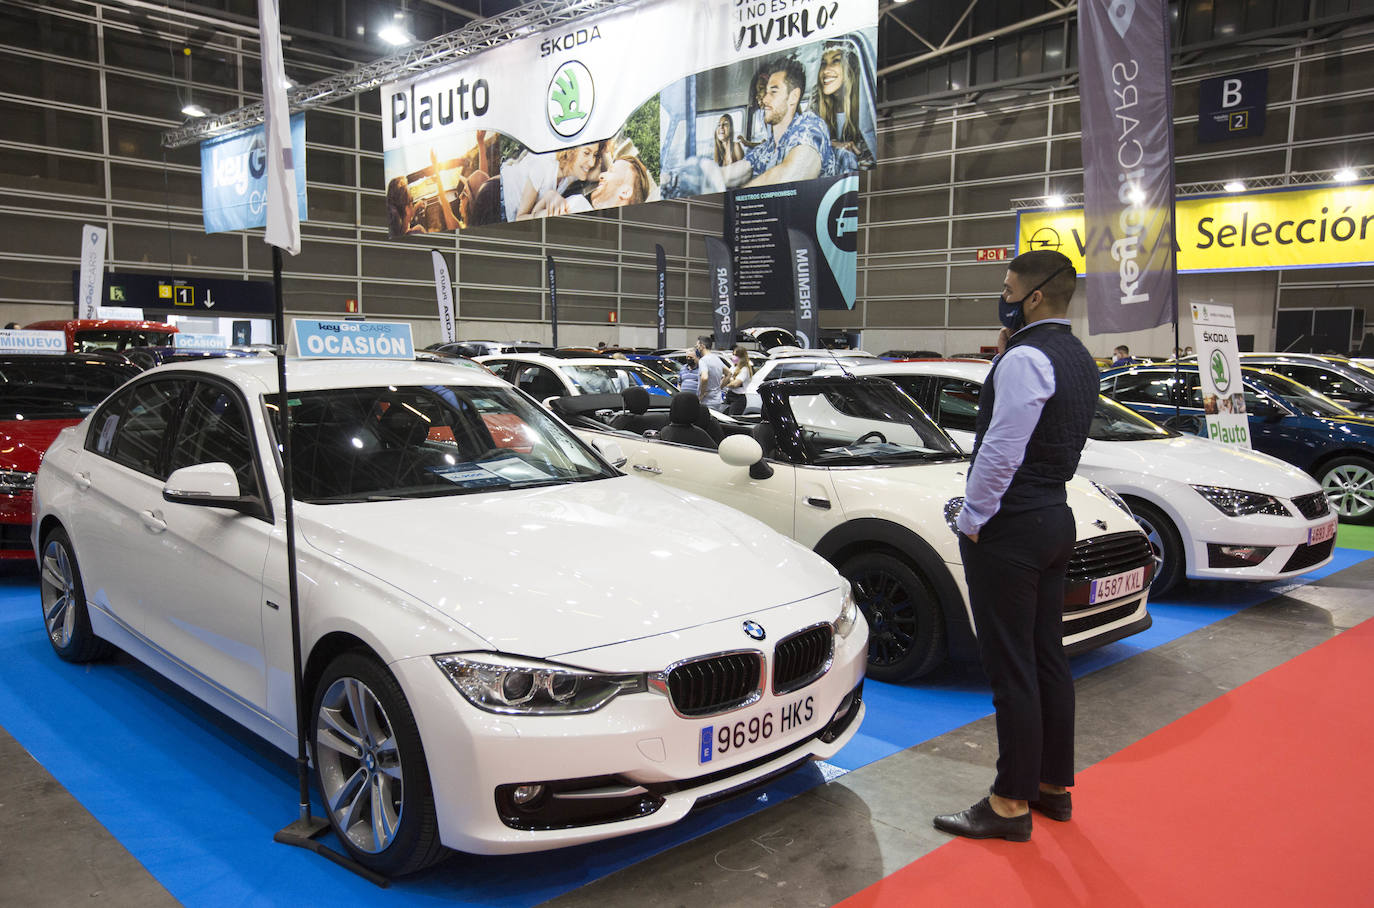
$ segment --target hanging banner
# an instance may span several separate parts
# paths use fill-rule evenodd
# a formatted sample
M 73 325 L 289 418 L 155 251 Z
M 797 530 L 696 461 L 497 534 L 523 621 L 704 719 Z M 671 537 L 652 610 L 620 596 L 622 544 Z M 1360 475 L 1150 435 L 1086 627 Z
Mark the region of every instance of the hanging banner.
M 450 65 L 381 85 L 382 133 L 388 210 L 392 237 L 719 192 L 728 187 L 830 177 L 873 167 L 876 147 L 876 47 L 878 4 L 872 0 L 776 0 L 747 4 L 737 0 L 646 0 L 498 45 Z
M 265 132 L 266 138 L 266 221 L 265 242 L 295 256 L 300 251 L 300 228 L 298 186 L 304 185 L 304 174 L 297 175 L 295 167 L 298 160 L 303 166 L 304 156 L 296 156 L 285 87 L 286 81 L 281 49 L 279 0 L 258 0 Z
M 1374 264 L 1374 183 L 1311 188 L 1262 190 L 1248 193 L 1187 197 L 1176 201 L 1179 273 L 1299 269 Z M 1022 210 L 1018 217 L 1018 252 L 1041 248 L 1058 250 L 1073 261 L 1083 275 L 1087 248 L 1111 249 L 1120 234 L 1110 230 L 1092 230 L 1085 227 L 1082 209 Z
M 267 221 L 266 203 L 268 187 L 266 125 L 259 125 L 246 130 L 201 142 L 202 202 L 205 233 L 213 233 L 265 226 Z M 298 219 L 304 221 L 308 216 L 305 171 L 305 122 L 303 112 L 290 117 L 292 156 L 297 165 L 296 206 Z
M 456 323 L 452 284 L 444 255 L 437 249 L 431 249 L 436 286 L 436 292 L 442 339 L 444 343 L 452 343 L 457 340 Z
M 1233 312 L 1230 306 L 1193 302 L 1191 306 L 1207 436 L 1214 441 L 1239 447 L 1249 448 L 1248 423 Z
M 815 247 L 808 235 L 804 232 L 788 228 L 788 233 L 792 269 L 795 306 L 795 334 L 797 338 L 797 345 L 803 349 L 816 349 L 820 347 L 819 336 L 817 297 L 817 278 L 818 264 L 816 260 Z
M 666 256 L 664 248 L 660 245 L 655 244 L 657 302 L 657 349 L 661 350 L 667 348 L 666 309 Z
M 704 237 L 708 261 L 709 287 L 713 325 L 713 350 L 729 350 L 734 346 L 736 327 L 735 306 L 730 248 L 719 237 Z
M 96 319 L 102 300 L 106 239 L 107 233 L 106 228 L 87 224 L 82 227 L 79 281 L 77 301 L 77 317 L 83 319 Z
M 552 346 L 556 348 L 558 344 L 558 312 L 556 282 L 556 270 L 554 260 L 551 255 L 546 255 L 546 262 L 550 307 L 550 313 L 552 329 Z
M 1177 294 L 1174 252 L 1174 210 L 1172 90 L 1167 0 L 1124 0 L 1107 3 L 1095 0 L 1079 5 L 1079 63 L 1086 222 L 1090 231 L 1112 232 L 1117 239 L 1109 246 L 1091 245 L 1086 250 L 1087 308 L 1090 334 L 1141 330 L 1173 321 Z

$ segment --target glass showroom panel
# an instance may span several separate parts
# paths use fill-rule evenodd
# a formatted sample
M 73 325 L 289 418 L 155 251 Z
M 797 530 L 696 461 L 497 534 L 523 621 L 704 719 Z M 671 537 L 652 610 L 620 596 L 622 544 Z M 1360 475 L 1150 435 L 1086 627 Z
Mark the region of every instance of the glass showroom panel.
M 100 106 L 99 71 L 70 66 L 44 59 L 40 60 L 9 53 L 0 53 L 0 71 L 4 72 L 8 92 L 37 99 L 96 107 Z
M 655 252 L 655 245 L 662 245 L 667 256 L 682 256 L 684 248 L 685 234 L 664 228 L 644 227 L 623 224 L 621 230 L 623 250 L 628 253 L 639 253 L 651 255 Z
M 870 254 L 924 250 L 944 249 L 948 247 L 948 231 L 947 222 L 942 221 L 933 223 L 886 226 L 876 231 L 871 240 Z
M 357 271 L 357 246 L 352 243 L 329 242 L 304 240 L 299 255 L 287 259 L 290 268 L 295 272 L 302 273 L 347 277 L 355 275 Z
M 954 327 L 989 327 L 994 331 L 1000 327 L 997 316 L 997 299 L 1000 292 L 1001 280 L 999 276 L 995 287 L 988 288 L 986 297 L 974 298 L 958 298 L 949 300 L 949 326 Z M 985 343 L 992 344 L 995 340 L 995 334 L 991 334 Z
M 622 298 L 620 306 L 620 323 L 641 326 L 657 326 L 657 305 L 656 300 Z M 679 324 L 678 319 L 674 312 L 670 301 L 666 314 L 667 325 L 674 326 Z
M 69 157 L 48 153 L 0 149 L 0 185 L 9 188 L 68 195 L 103 196 L 105 192 L 104 170 L 100 161 L 89 159 Z
M 1374 132 L 1374 106 L 1366 98 L 1340 101 L 1326 101 L 1298 106 L 1296 113 L 1295 135 L 1304 140 L 1330 137 L 1335 138 L 1357 134 Z M 1369 163 L 1367 156 L 1363 163 Z
M 109 151 L 112 155 L 160 163 L 164 161 L 189 167 L 200 167 L 200 150 L 198 145 L 193 144 L 174 149 L 165 148 L 162 143 L 164 127 L 118 119 L 110 116 L 108 123 L 110 142 Z
M 993 112 L 987 114 L 959 120 L 957 124 L 958 146 L 963 148 L 1045 137 L 1048 127 L 1048 114 L 1043 106 L 999 115 Z
M 432 259 L 428 247 L 418 244 L 363 245 L 362 250 L 362 274 L 366 279 L 391 278 L 420 280 L 428 278 L 432 280 L 433 272 Z
M 1314 171 L 1336 170 L 1341 168 L 1371 163 L 1370 142 L 1366 140 L 1334 141 L 1312 146 L 1292 149 L 1292 171 L 1296 173 Z
M 1002 246 L 1015 247 L 1017 238 L 1017 222 L 1015 216 L 1009 215 L 1004 217 L 1000 217 L 957 220 L 953 222 L 951 248 L 988 248 Z
M 359 194 L 361 217 L 361 223 L 364 227 L 379 228 L 385 233 L 388 228 L 389 222 L 388 207 L 384 196 L 364 192 Z
M 687 222 L 687 205 L 685 201 L 670 200 L 666 201 L 624 207 L 620 212 L 622 221 L 629 221 L 675 227 L 685 227 Z
M 564 216 L 544 218 L 546 241 L 551 244 L 567 245 L 576 248 L 587 246 L 613 249 L 619 247 L 619 226 L 616 221 L 596 218 Z
M 184 44 L 164 38 L 146 36 L 136 32 L 107 27 L 104 32 L 105 64 L 116 68 L 139 71 L 184 84 L 193 78 L 195 83 L 208 86 L 236 86 L 238 81 L 236 55 L 229 50 L 197 44 L 190 56 L 183 54 Z
M 1175 126 L 1175 156 L 1180 158 L 1195 154 L 1208 155 L 1267 146 L 1281 146 L 1286 141 L 1288 110 L 1284 109 L 1269 110 L 1265 134 L 1234 138 L 1219 142 L 1199 142 L 1196 122 Z M 1261 171 L 1250 169 L 1252 173 L 1283 173 L 1281 166 L 1278 171 Z
M 199 208 L 202 200 L 200 174 L 167 169 L 111 163 L 111 194 L 114 199 L 120 200 Z
M 528 219 L 528 220 L 488 225 L 462 232 L 463 237 L 486 241 L 493 240 L 503 241 L 508 243 L 534 247 L 532 251 L 539 251 L 538 247 L 541 242 L 541 233 L 544 219 Z M 548 220 L 561 220 L 556 218 Z
M 956 155 L 955 176 L 957 181 L 979 180 L 1021 174 L 1043 172 L 1045 155 L 1043 142 L 1032 142 L 1021 147 L 991 151 L 966 152 Z
M 994 299 L 1000 295 L 1007 268 L 1005 261 L 991 263 L 965 264 L 954 265 L 950 269 L 950 291 L 955 294 L 980 293 L 985 292 Z
M 904 120 L 894 128 L 879 130 L 877 156 L 880 161 L 895 157 L 904 157 L 950 150 L 953 124 L 947 122 L 937 123 L 932 121 L 914 120 Z
M 307 148 L 306 161 L 306 171 L 308 181 L 355 187 L 355 176 L 354 157 L 350 154 L 341 154 L 325 151 L 315 148 Z
M 358 297 L 357 284 L 352 281 L 333 281 L 296 277 L 288 273 L 283 273 L 283 294 L 287 309 L 302 312 L 337 313 L 340 318 L 346 313 L 346 299 Z M 364 311 L 371 315 L 380 314 L 375 306 L 364 306 Z M 434 288 L 432 282 L 428 288 L 428 299 L 433 306 Z M 289 318 L 286 330 L 291 330 Z M 287 256 L 287 262 L 292 260 Z
M 555 255 L 558 289 L 589 291 L 609 295 L 615 294 L 617 290 L 617 266 L 613 264 L 600 264 L 586 265 L 579 262 L 573 257 Z
M 383 162 L 381 158 L 376 157 L 360 156 L 359 161 L 359 177 L 358 186 L 361 188 L 383 190 L 386 185 Z
M 333 223 L 354 224 L 356 220 L 355 212 L 357 195 L 352 192 L 342 192 L 327 190 L 311 186 L 307 193 L 309 219 Z
M 1374 84 L 1374 50 L 1302 62 L 1299 86 L 1299 98 L 1306 98 L 1348 92 Z M 1286 95 L 1277 95 L 1271 80 L 1269 98 L 1286 97 Z
M 459 288 L 458 299 L 460 316 L 464 318 L 484 318 L 508 321 L 539 322 L 543 317 L 543 293 L 536 291 L 504 291 L 491 288 L 463 286 Z
M 956 186 L 954 193 L 954 210 L 956 214 L 964 214 L 984 212 L 1004 212 L 1012 209 L 1011 200 L 1021 198 L 1035 198 L 1043 195 L 1043 182 L 1039 179 L 1032 181 L 1001 181 L 991 184 L 984 184 Z
M 66 308 L 53 310 L 53 317 L 70 317 L 73 298 L 73 286 L 69 269 L 56 268 L 50 263 L 44 263 L 0 259 L 0 298 L 20 302 L 51 302 L 60 303 Z M 63 234 L 63 248 L 69 250 L 71 246 L 70 238 Z M 49 254 L 62 254 L 53 249 Z
M 190 92 L 184 83 L 179 81 L 146 79 L 108 73 L 106 77 L 107 89 L 107 103 L 110 110 L 175 121 L 182 120 L 181 108 L 191 100 L 212 113 L 224 113 L 240 107 L 237 94 L 217 92 L 198 85 Z
M 867 272 L 867 295 L 872 296 L 903 296 L 915 294 L 944 294 L 946 290 L 946 269 L 942 266 L 919 268 L 870 268 Z
M 49 218 L 25 214 L 0 213 L 0 235 L 5 237 L 4 252 L 14 254 L 63 255 L 71 254 L 71 250 L 79 248 L 81 237 L 81 225 L 78 220 Z M 51 266 L 66 274 L 70 270 L 59 266 Z M 76 261 L 73 255 L 73 268 Z
M 724 221 L 724 209 L 720 207 L 693 202 L 690 206 L 690 226 L 692 230 L 718 235 L 722 234 Z
M 1175 164 L 1175 179 L 1178 184 L 1209 181 L 1220 181 L 1283 173 L 1286 167 L 1285 151 L 1275 150 L 1270 152 L 1251 153 L 1237 156 L 1215 157 L 1186 161 L 1180 161 Z
M 544 281 L 545 262 L 538 259 L 491 255 L 472 254 L 465 249 L 459 253 L 457 263 L 457 277 L 462 283 L 483 284 L 505 287 L 542 288 Z M 565 267 L 560 263 L 557 270 L 560 285 L 564 284 Z
M 948 155 L 914 160 L 900 161 L 882 165 L 874 171 L 870 177 L 870 189 L 877 191 L 944 184 L 950 181 L 950 161 Z
M 5 140 L 29 145 L 46 146 L 98 153 L 102 148 L 102 142 L 99 119 L 92 115 L 79 114 L 36 105 L 0 101 L 0 121 L 5 123 Z
M 1081 128 L 1079 103 L 1075 100 L 1062 103 L 1055 103 L 1051 109 L 1051 123 L 1054 135 L 1076 134 L 1080 132 Z
M 947 189 L 936 189 L 920 191 L 905 192 L 868 197 L 868 217 L 871 222 L 880 223 L 895 221 L 947 216 L 949 211 L 949 194 Z
M 632 294 L 643 297 L 657 298 L 657 270 L 637 267 L 621 267 L 621 294 Z M 681 270 L 674 270 L 670 267 L 666 273 L 666 296 L 668 306 L 680 305 L 684 295 L 686 276 Z M 702 274 L 701 279 L 706 279 Z
M 308 143 L 331 145 L 351 149 L 355 147 L 354 117 L 331 114 L 318 109 L 309 111 L 306 116 L 306 139 Z
M 205 234 L 199 231 L 161 227 L 116 224 L 111 232 L 111 240 L 115 259 L 127 262 L 163 263 L 169 260 L 178 267 L 242 268 L 242 239 L 236 234 Z
M 7 5 L 0 7 L 0 40 L 6 44 L 75 59 L 96 60 L 94 24 Z
M 867 303 L 867 319 L 870 326 L 911 327 L 942 327 L 945 323 L 945 303 L 944 299 L 932 300 L 891 300 L 869 299 Z M 922 285 L 913 285 L 908 292 L 914 293 L 943 292 L 943 279 L 938 289 Z
M 1080 138 L 1063 139 L 1051 142 L 1050 169 L 1055 171 L 1066 170 L 1081 170 L 1083 165 L 1082 160 L 1082 143 Z
M 618 311 L 615 297 L 603 298 L 565 295 L 559 294 L 559 315 L 560 323 L 577 323 L 582 324 L 605 325 L 607 331 L 615 330 L 609 321 L 609 313 Z

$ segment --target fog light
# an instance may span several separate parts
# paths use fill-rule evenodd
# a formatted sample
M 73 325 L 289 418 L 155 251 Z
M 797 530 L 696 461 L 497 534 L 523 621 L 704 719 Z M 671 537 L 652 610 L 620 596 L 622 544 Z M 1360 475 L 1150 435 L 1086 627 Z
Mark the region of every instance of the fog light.
M 1260 547 L 1252 546 L 1228 546 L 1224 545 L 1219 548 L 1223 554 L 1234 558 L 1252 563 L 1262 560 L 1264 556 L 1261 552 Z
M 1208 543 L 1208 565 L 1215 568 L 1228 568 L 1243 567 L 1262 563 L 1274 550 L 1274 546 L 1234 545 Z
M 512 793 L 512 798 L 516 806 L 526 806 L 539 799 L 544 794 L 544 786 L 540 784 L 528 784 L 515 787 Z

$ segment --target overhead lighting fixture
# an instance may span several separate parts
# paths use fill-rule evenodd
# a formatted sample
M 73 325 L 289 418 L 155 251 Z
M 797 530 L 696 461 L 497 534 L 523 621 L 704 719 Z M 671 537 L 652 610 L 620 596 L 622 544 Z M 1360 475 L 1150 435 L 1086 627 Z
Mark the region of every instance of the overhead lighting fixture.
M 385 26 L 377 33 L 379 38 L 385 42 L 394 46 L 404 45 L 412 42 L 413 38 L 398 24 L 393 23 Z
M 1236 180 L 1226 182 L 1223 187 L 1226 192 L 1231 193 L 1237 193 L 1242 192 L 1246 189 L 1246 185 L 1243 182 Z
M 1057 195 L 1051 195 L 1046 198 L 1045 203 L 1048 208 L 1056 209 L 1063 208 L 1065 204 L 1063 196 L 1055 194 Z
M 188 103 L 181 108 L 181 113 L 188 118 L 203 118 L 209 115 L 205 109 L 196 103 Z
M 1356 171 L 1348 166 L 1337 171 L 1333 175 L 1333 180 L 1337 182 L 1346 183 L 1355 181 L 1358 177 Z

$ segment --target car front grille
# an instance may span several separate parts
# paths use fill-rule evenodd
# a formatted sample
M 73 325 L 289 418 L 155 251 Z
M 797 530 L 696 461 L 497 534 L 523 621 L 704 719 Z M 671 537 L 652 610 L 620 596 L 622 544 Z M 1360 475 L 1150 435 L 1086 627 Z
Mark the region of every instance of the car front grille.
M 0 524 L 0 550 L 11 551 L 18 551 L 27 550 L 31 547 L 30 534 L 30 524 Z
M 678 665 L 669 671 L 666 678 L 668 691 L 675 710 L 685 717 L 702 717 L 724 712 L 751 703 L 761 695 L 763 655 L 756 652 L 737 652 L 702 658 Z
M 1283 572 L 1298 570 L 1318 564 L 1331 555 L 1335 542 L 1334 538 L 1316 544 L 1299 546 L 1290 557 L 1282 569 Z
M 1069 637 L 1116 622 L 1134 613 L 1140 607 L 1140 599 L 1135 599 L 1122 605 L 1116 606 L 1098 613 L 1064 621 L 1062 627 L 1064 637 Z
M 1152 581 L 1153 553 L 1147 538 L 1141 532 L 1126 532 L 1106 535 L 1078 542 L 1075 546 L 1066 570 L 1065 581 L 1065 613 L 1090 608 L 1089 599 L 1091 581 L 1130 571 L 1143 566 L 1147 568 L 1144 581 L 1147 586 Z
M 1323 490 L 1306 495 L 1299 496 L 1292 499 L 1293 504 L 1297 507 L 1302 516 L 1308 519 L 1314 519 L 1329 513 L 1329 503 Z
M 824 674 L 830 667 L 833 641 L 833 630 L 829 623 L 796 633 L 780 641 L 775 648 L 772 679 L 774 694 L 783 694 L 792 692 L 808 685 Z

